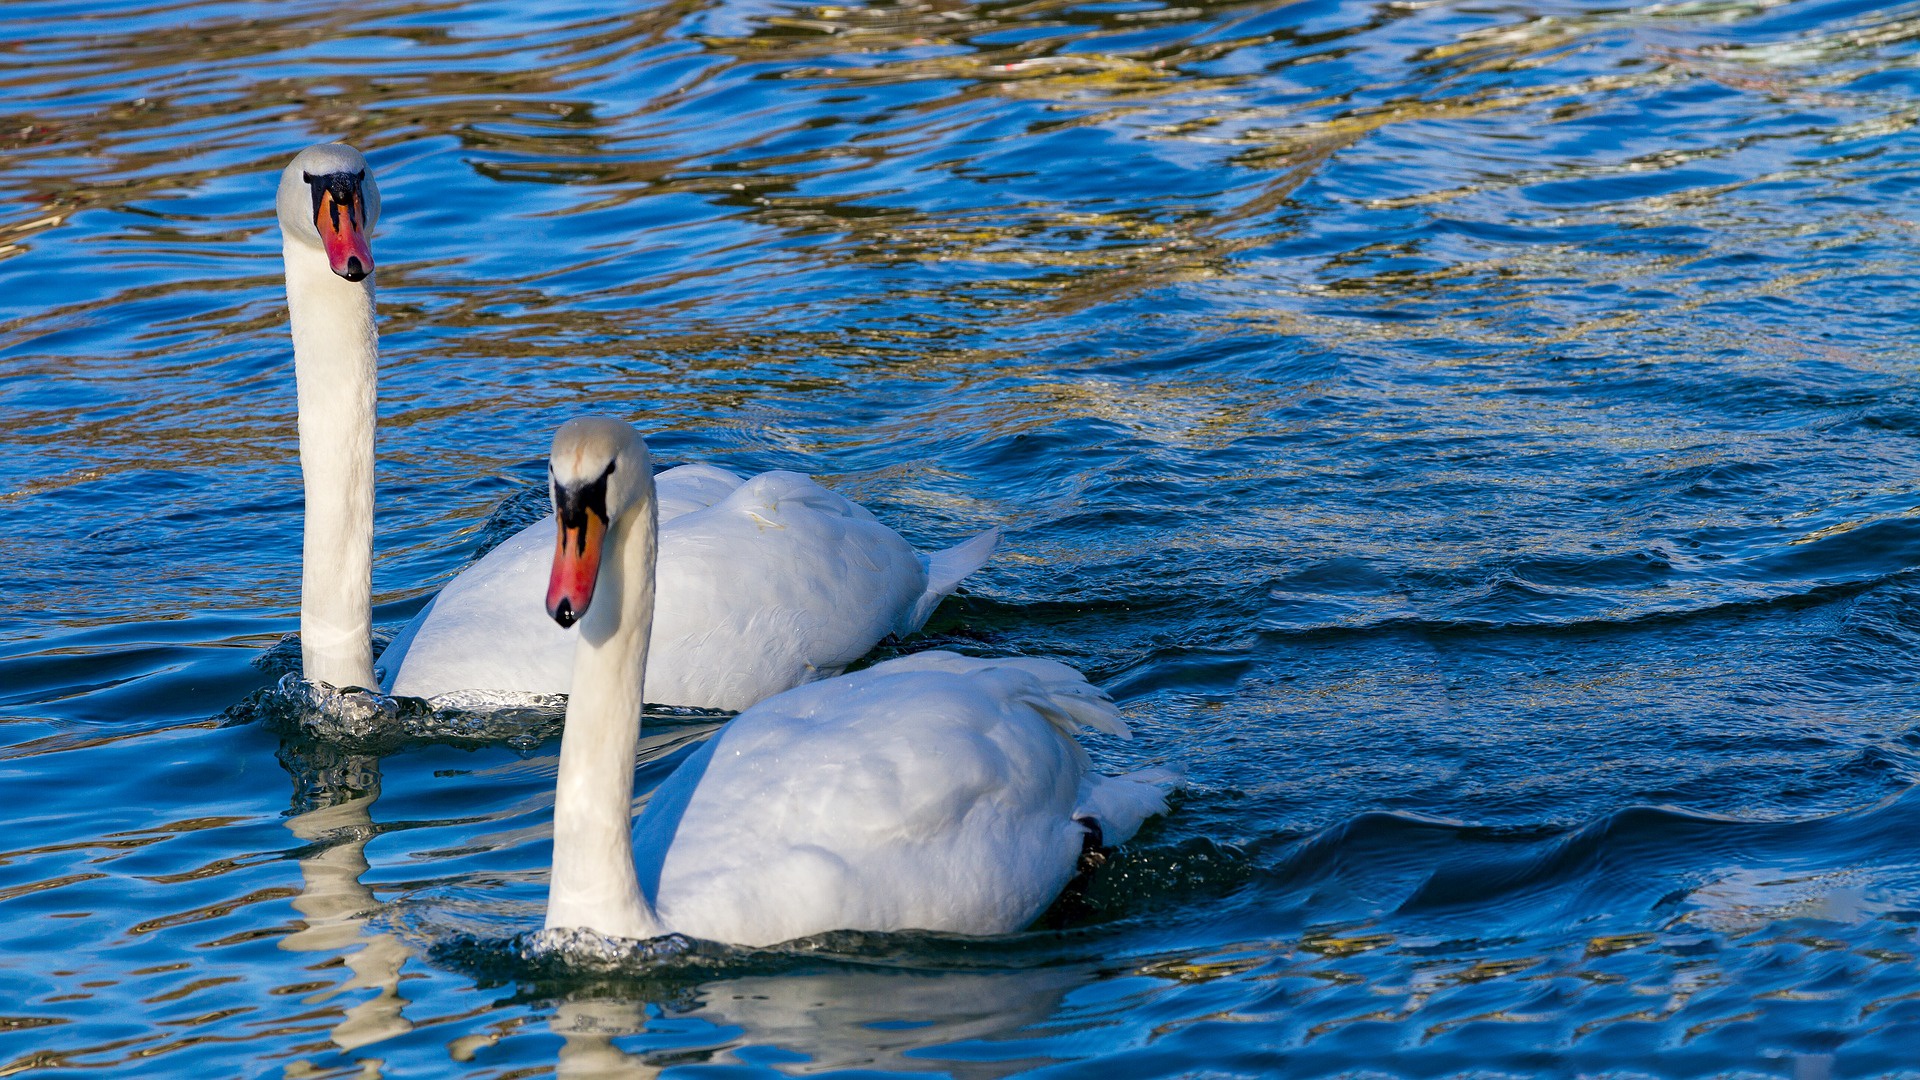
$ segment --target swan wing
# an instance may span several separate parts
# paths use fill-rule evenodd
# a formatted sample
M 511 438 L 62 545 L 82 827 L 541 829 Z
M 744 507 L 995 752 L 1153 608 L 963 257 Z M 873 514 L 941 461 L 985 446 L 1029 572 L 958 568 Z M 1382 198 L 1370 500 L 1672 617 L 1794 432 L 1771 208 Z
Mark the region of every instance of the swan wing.
M 861 507 L 798 473 L 770 472 L 750 478 L 714 506 L 682 516 L 662 528 L 652 641 L 646 677 L 646 698 L 651 702 L 736 710 L 809 680 L 835 674 L 880 643 L 926 591 L 927 574 L 911 544 Z
M 979 659 L 924 652 L 782 694 L 743 712 L 656 791 L 636 825 L 636 861 L 643 887 L 668 927 L 702 938 L 763 945 L 838 929 L 888 931 L 914 928 L 978 934 L 1017 931 L 1041 914 L 1075 872 L 1085 831 L 1074 817 L 1090 790 L 1088 756 L 1069 732 L 1105 709 L 1112 724 L 1111 703 L 1070 669 L 1047 661 Z
M 742 477 L 728 470 L 705 464 L 689 464 L 662 471 L 655 476 L 659 521 L 663 524 L 681 516 L 713 505 L 723 500 L 744 482 Z

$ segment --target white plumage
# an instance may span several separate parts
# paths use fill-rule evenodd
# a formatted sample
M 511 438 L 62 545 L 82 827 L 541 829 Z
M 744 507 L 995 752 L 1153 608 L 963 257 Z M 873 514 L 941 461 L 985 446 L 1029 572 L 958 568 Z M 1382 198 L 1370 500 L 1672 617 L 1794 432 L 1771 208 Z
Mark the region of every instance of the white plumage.
M 1094 772 L 1074 733 L 1084 725 L 1124 737 L 1129 733 L 1109 697 L 1068 666 L 1039 659 L 977 659 L 944 652 L 921 653 L 777 694 L 742 712 L 655 791 L 636 827 L 630 820 L 633 751 L 640 731 L 641 685 L 653 685 L 646 642 L 653 606 L 656 541 L 648 454 L 632 428 L 616 420 L 572 420 L 556 435 L 552 460 L 556 498 L 573 508 L 554 561 L 555 610 L 580 611 L 580 637 L 556 784 L 553 871 L 546 926 L 635 939 L 673 932 L 736 944 L 763 945 L 839 929 L 882 931 L 917 929 L 982 934 L 1019 930 L 1041 913 L 1076 872 L 1091 822 L 1107 843 L 1123 842 L 1149 815 L 1163 811 L 1172 775 L 1158 770 L 1111 778 Z M 588 540 L 597 521 L 606 523 L 603 548 Z
M 1097 774 L 1073 734 L 1082 724 L 1126 738 L 1128 732 L 1109 699 L 1070 667 L 1039 659 L 978 659 L 932 650 L 783 693 L 740 714 L 657 789 L 636 823 L 636 869 L 642 890 L 667 929 L 710 940 L 762 945 L 849 927 L 877 932 L 919 928 L 987 935 L 1019 930 L 1042 914 L 1076 872 L 1090 818 L 1110 845 L 1130 838 L 1147 817 L 1164 811 L 1169 774 L 1159 771 L 1115 777 Z
M 925 556 L 863 508 L 798 473 L 768 472 L 744 481 L 723 469 L 695 465 L 666 470 L 657 476 L 661 523 L 657 602 L 645 697 L 651 703 L 736 710 L 800 683 L 838 673 L 890 634 L 904 636 L 916 632 L 944 597 L 991 554 L 999 533 L 991 530 L 953 549 Z M 577 628 L 563 629 L 542 610 L 556 527 L 551 516 L 508 539 L 448 584 L 381 656 L 389 692 L 427 698 L 467 689 L 562 695 L 571 689 Z

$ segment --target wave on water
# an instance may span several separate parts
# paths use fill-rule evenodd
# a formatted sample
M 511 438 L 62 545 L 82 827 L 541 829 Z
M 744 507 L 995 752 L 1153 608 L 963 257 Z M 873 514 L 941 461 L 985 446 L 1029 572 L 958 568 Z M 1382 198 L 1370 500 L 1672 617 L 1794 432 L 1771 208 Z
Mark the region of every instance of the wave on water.
M 1487 827 L 1388 811 L 1362 814 L 1306 838 L 1263 871 L 1261 895 L 1312 922 L 1370 919 L 1407 930 L 1459 924 L 1462 916 L 1531 940 L 1647 929 L 1745 931 L 1782 919 L 1806 917 L 1856 923 L 1879 917 L 1920 918 L 1920 789 L 1910 788 L 1869 807 L 1800 819 L 1753 819 L 1653 806 L 1627 807 L 1570 829 Z

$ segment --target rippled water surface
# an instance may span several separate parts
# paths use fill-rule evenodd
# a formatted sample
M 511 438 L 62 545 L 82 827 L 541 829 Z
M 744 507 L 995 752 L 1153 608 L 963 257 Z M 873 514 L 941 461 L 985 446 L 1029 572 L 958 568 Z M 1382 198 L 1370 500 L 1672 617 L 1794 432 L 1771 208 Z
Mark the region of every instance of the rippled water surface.
M 517 1077 L 874 1070 L 978 1076 L 1911 1076 L 1920 1059 L 1920 408 L 1913 279 L 1920 262 L 1920 7 L 1805 0 L 1683 0 L 1632 7 L 1520 0 L 1028 0 L 242 3 L 93 1 L 0 7 L 0 996 L 0 1075 Z M 342 742 L 263 711 L 296 624 L 300 502 L 273 181 L 292 152 L 326 136 L 365 148 L 380 176 L 381 413 L 375 621 L 390 632 L 535 500 L 551 428 L 583 409 L 632 416 L 664 459 L 812 471 L 929 547 L 999 524 L 1003 550 L 913 643 L 1072 662 L 1121 700 L 1137 739 L 1089 741 L 1102 767 L 1182 766 L 1191 790 L 1091 888 L 1031 932 L 996 940 L 856 936 L 593 970 L 527 963 L 503 942 L 540 922 L 557 745 L 551 716 Z M 638 777 L 647 793 L 715 724 L 682 716 L 650 727 Z

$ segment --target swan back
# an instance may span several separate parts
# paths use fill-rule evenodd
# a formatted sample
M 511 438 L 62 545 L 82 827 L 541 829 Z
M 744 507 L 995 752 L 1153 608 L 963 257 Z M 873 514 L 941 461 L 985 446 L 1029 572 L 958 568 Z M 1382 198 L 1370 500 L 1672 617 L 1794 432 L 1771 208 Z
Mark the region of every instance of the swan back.
M 910 608 L 926 588 L 926 572 L 911 544 L 859 506 L 799 473 L 772 471 L 749 478 L 713 506 L 678 517 L 664 527 L 659 569 L 661 587 L 655 616 L 656 640 L 665 651 L 648 674 L 648 701 L 740 710 L 780 690 L 841 671 L 893 630 L 899 613 Z
M 1072 669 L 1046 661 L 981 659 L 929 651 L 789 691 L 743 712 L 658 788 L 636 824 L 636 865 L 641 886 L 666 926 L 702 938 L 761 945 L 843 928 L 1001 933 L 1019 929 L 1038 917 L 1074 873 L 1085 831 L 1074 819 L 1091 769 L 1086 753 L 1068 731 L 1090 721 L 1110 730 L 1120 724 L 1110 702 Z

